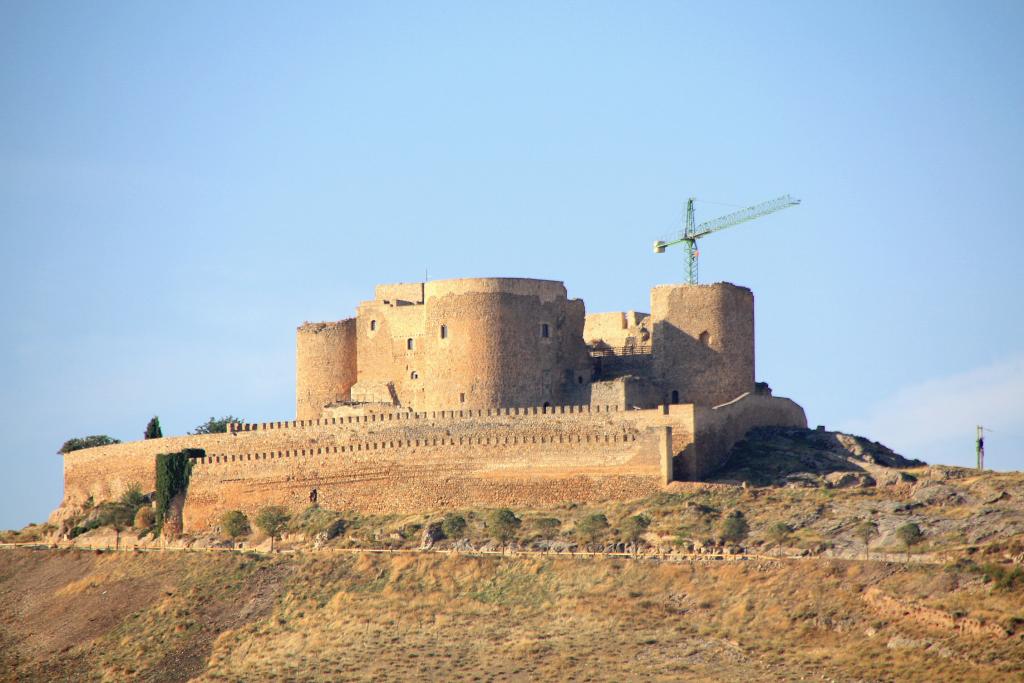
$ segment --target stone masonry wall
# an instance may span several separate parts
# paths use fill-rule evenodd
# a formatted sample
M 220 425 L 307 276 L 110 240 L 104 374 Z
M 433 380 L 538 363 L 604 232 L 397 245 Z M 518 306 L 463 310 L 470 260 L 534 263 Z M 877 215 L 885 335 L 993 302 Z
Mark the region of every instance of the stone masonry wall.
M 310 490 L 316 487 L 320 503 L 327 507 L 374 512 L 408 512 L 466 506 L 535 507 L 567 503 L 643 497 L 659 490 L 662 481 L 658 440 L 664 426 L 672 426 L 676 469 L 693 479 L 726 455 L 719 451 L 732 445 L 750 426 L 793 423 L 800 408 L 786 399 L 752 396 L 715 411 L 695 411 L 693 406 L 665 406 L 650 410 L 622 410 L 617 406 L 570 406 L 384 413 L 336 418 L 240 425 L 231 433 L 170 437 L 75 451 L 65 456 L 65 507 L 79 506 L 91 495 L 96 502 L 117 498 L 132 482 L 152 491 L 155 454 L 202 447 L 208 456 L 195 464 L 184 511 L 185 531 L 207 529 L 226 508 L 250 512 L 276 502 L 298 512 L 308 504 Z

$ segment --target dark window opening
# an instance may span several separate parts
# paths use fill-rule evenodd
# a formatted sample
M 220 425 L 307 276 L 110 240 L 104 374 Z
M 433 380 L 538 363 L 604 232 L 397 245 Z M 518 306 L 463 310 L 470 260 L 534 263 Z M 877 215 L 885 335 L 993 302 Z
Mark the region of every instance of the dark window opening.
M 460 393 L 460 403 L 464 403 L 465 401 L 465 393 Z
M 448 330 L 447 325 L 443 324 L 442 324 L 440 328 L 440 338 L 445 340 L 448 336 Z
M 371 320 L 370 323 L 370 329 L 371 331 L 375 331 L 377 327 L 377 321 L 375 320 Z
M 708 346 L 710 341 L 710 337 L 708 331 L 703 331 L 699 336 L 699 340 L 702 345 Z
M 674 404 L 678 404 L 679 402 L 679 391 L 677 390 L 673 390 L 671 396 L 671 403 Z
M 415 380 L 419 378 L 418 372 L 416 371 L 412 371 L 410 375 L 411 379 Z
M 407 339 L 407 350 L 413 350 L 414 348 L 414 341 L 412 338 L 408 338 L 410 339 Z
M 549 338 L 550 334 L 549 326 L 546 322 L 541 325 L 541 338 Z
M 579 384 L 583 384 L 584 380 L 585 379 L 581 376 L 578 377 L 578 382 Z

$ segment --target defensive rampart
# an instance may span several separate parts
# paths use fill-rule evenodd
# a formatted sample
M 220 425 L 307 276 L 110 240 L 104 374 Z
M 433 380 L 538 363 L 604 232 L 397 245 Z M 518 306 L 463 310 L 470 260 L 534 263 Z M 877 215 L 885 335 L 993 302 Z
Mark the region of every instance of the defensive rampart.
M 171 437 L 76 451 L 65 455 L 65 507 L 118 497 L 132 482 L 152 491 L 155 454 L 190 448 L 204 448 L 207 457 L 196 460 L 184 509 L 185 530 L 194 531 L 211 526 L 225 509 L 241 509 L 249 514 L 266 505 L 281 504 L 297 511 L 308 505 L 311 491 L 316 488 L 319 504 L 335 509 L 352 509 L 370 513 L 409 512 L 471 506 L 511 506 L 519 508 L 642 497 L 658 490 L 665 482 L 659 443 L 666 427 L 671 427 L 675 472 L 700 477 L 722 462 L 729 447 L 747 431 L 744 425 L 804 423 L 802 410 L 787 400 L 750 395 L 727 406 L 705 411 L 684 404 L 648 410 L 622 410 L 615 406 L 569 406 L 389 413 L 236 426 L 230 433 Z

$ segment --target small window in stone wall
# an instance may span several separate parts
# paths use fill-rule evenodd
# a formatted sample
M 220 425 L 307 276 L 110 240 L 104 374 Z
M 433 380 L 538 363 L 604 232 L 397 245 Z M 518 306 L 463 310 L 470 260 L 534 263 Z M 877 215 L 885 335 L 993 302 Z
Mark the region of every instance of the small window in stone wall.
M 447 339 L 448 335 L 448 329 L 446 324 L 442 324 L 440 327 L 440 338 L 443 339 Z
M 460 403 L 465 403 L 465 393 L 460 393 Z
M 419 376 L 417 371 L 412 371 L 409 377 L 413 380 L 419 379 Z
M 671 396 L 671 403 L 674 404 L 678 404 L 679 402 L 679 391 L 677 390 L 673 390 Z
M 702 345 L 708 346 L 710 342 L 710 336 L 707 331 L 703 331 L 699 336 L 699 340 Z
M 413 350 L 414 348 L 414 341 L 412 338 L 408 338 L 407 341 L 407 350 Z
M 542 323 L 540 332 L 542 338 L 550 338 L 550 333 L 549 324 L 545 323 Z
M 370 323 L 370 331 L 375 331 L 377 328 L 377 321 L 375 320 L 371 320 Z

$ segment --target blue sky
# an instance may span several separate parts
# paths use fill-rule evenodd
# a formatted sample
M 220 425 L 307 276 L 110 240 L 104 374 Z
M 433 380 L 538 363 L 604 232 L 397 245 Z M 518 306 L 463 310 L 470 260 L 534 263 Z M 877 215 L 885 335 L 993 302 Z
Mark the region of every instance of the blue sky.
M 62 495 L 60 443 L 93 432 L 138 439 L 151 415 L 159 414 L 166 433 L 183 434 L 210 416 L 232 413 L 257 421 L 294 415 L 294 328 L 303 321 L 345 318 L 381 282 L 469 276 L 521 276 L 559 279 L 593 311 L 648 308 L 649 287 L 682 279 L 682 253 L 651 254 L 651 240 L 677 228 L 686 196 L 743 206 L 792 192 L 802 205 L 710 237 L 701 245 L 701 278 L 749 285 L 757 296 L 757 377 L 805 406 L 811 423 L 856 431 L 932 463 L 971 464 L 975 423 L 989 424 L 988 462 L 998 469 L 1024 469 L 1024 240 L 1019 199 L 1024 195 L 1024 5 L 1018 2 L 492 3 L 73 3 L 0 1 L 0 229 L 3 241 L 0 413 L 3 423 L 0 529 L 44 519 Z M 731 208 L 702 202 L 698 221 Z

